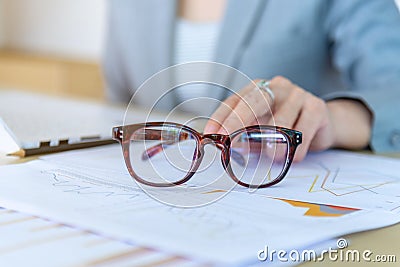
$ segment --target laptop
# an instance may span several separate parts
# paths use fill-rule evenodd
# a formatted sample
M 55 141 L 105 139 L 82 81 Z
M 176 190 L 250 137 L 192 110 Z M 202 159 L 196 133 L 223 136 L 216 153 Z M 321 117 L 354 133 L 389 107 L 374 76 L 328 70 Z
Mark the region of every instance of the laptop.
M 0 90 L 0 154 L 24 157 L 34 155 L 89 147 L 101 145 L 110 144 L 114 142 L 111 138 L 111 127 L 118 125 L 122 125 L 125 111 L 125 108 L 118 106 L 112 106 L 97 102 L 91 102 L 79 100 L 55 97 L 18 91 L 10 91 Z

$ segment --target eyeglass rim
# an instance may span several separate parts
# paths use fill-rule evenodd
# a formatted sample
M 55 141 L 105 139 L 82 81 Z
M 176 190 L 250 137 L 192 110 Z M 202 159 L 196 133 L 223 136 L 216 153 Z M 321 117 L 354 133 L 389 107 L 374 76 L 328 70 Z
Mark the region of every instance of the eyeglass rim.
M 288 140 L 287 151 L 285 162 L 283 167 L 281 171 L 278 176 L 271 181 L 266 183 L 260 184 L 252 184 L 246 183 L 237 178 L 232 169 L 230 162 L 229 162 L 223 166 L 233 180 L 240 185 L 249 188 L 257 189 L 258 188 L 264 188 L 272 186 L 280 182 L 284 179 L 292 164 L 297 146 L 301 144 L 302 140 L 302 133 L 298 131 L 278 126 L 262 125 L 254 125 L 240 129 L 229 135 L 232 139 L 243 132 L 260 129 L 267 130 L 271 130 L 276 131 L 285 136 L 286 140 Z M 231 149 L 231 146 L 228 148 Z
M 186 125 L 173 122 L 145 122 L 143 123 L 139 123 L 113 127 L 112 130 L 112 137 L 121 144 L 125 163 L 129 173 L 136 181 L 149 186 L 158 187 L 170 187 L 180 185 L 188 181 L 196 172 L 201 162 L 202 158 L 198 157 L 201 155 L 201 141 L 207 136 Z M 135 173 L 132 167 L 130 157 L 130 137 L 139 129 L 147 127 L 163 127 L 161 126 L 176 127 L 188 131 L 196 138 L 196 145 L 195 156 L 191 166 L 185 177 L 175 182 L 167 183 L 154 183 L 143 179 Z M 223 144 L 224 148 L 221 153 L 221 161 L 225 170 L 235 182 L 242 186 L 250 188 L 265 188 L 276 184 L 283 180 L 287 173 L 293 161 L 295 152 L 297 148 L 302 142 L 302 133 L 299 131 L 278 126 L 264 125 L 253 125 L 239 129 L 228 135 L 220 134 L 214 134 L 225 138 L 225 140 L 230 140 L 240 133 L 250 130 L 258 129 L 262 128 L 262 129 L 278 131 L 286 137 L 288 141 L 288 151 L 283 169 L 277 178 L 268 183 L 257 185 L 253 185 L 240 181 L 233 172 L 233 171 L 230 165 L 230 159 L 231 147 L 226 145 L 226 141 Z

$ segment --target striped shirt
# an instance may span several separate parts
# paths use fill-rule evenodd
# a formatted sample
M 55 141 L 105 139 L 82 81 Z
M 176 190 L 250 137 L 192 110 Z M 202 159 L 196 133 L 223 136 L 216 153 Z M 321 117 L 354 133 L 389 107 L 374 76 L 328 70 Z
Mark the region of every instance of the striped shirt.
M 175 29 L 174 49 L 173 54 L 173 63 L 177 64 L 194 61 L 215 61 L 215 52 L 220 29 L 220 22 L 192 22 L 181 18 L 177 18 Z M 185 111 L 200 114 L 202 113 L 202 105 L 198 105 L 199 101 L 193 100 L 200 97 L 208 97 L 210 88 L 202 84 L 191 84 L 193 85 L 182 86 L 175 91 L 179 103 L 187 102 L 186 106 L 181 104 L 180 109 Z

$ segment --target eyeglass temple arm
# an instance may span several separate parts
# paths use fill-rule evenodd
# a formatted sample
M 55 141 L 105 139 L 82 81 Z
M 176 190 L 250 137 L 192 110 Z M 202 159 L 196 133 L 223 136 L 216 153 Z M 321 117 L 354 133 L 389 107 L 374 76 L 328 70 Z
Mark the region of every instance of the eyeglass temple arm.
M 161 143 L 151 147 L 144 151 L 142 155 L 142 160 L 146 160 L 149 159 L 154 156 L 163 151 L 163 146 L 168 146 L 173 145 L 177 142 L 172 141 L 168 141 L 170 142 Z M 231 156 L 233 160 L 241 166 L 245 166 L 246 163 L 244 157 L 239 153 L 234 150 L 231 150 Z M 218 149 L 222 151 L 222 147 L 218 146 L 217 147 Z
M 163 146 L 173 145 L 177 142 L 185 140 L 189 137 L 187 133 L 180 133 L 178 139 L 176 139 L 176 135 L 174 135 L 174 139 L 168 140 L 168 134 L 161 134 L 161 131 L 157 130 L 146 130 L 146 133 L 135 133 L 133 137 L 134 140 L 147 140 L 145 139 L 154 140 L 160 140 L 164 142 L 151 147 L 144 151 L 142 155 L 142 160 L 146 160 L 154 156 L 163 151 Z M 231 156 L 233 160 L 241 166 L 245 166 L 246 163 L 244 157 L 239 153 L 231 149 Z M 114 127 L 113 130 L 113 139 L 117 140 L 121 142 L 123 138 L 123 133 L 121 127 Z M 218 146 L 216 147 L 220 150 L 222 150 L 222 147 Z
M 135 132 L 132 136 L 131 139 L 136 141 L 147 140 L 158 140 L 165 141 L 163 140 L 169 141 L 167 140 L 175 141 L 176 137 L 176 134 L 162 134 L 162 131 L 158 130 L 151 129 L 151 130 L 147 129 L 147 130 L 141 132 L 139 131 Z M 112 137 L 113 139 L 121 142 L 123 139 L 123 131 L 122 126 L 118 127 L 114 127 L 112 130 Z M 188 135 L 187 133 L 180 133 L 179 136 L 179 141 L 184 140 L 186 140 Z

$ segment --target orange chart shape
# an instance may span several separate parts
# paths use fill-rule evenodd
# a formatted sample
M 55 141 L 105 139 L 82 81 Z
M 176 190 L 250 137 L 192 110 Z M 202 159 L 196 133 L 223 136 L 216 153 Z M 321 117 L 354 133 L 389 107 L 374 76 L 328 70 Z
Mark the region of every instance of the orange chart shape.
M 297 207 L 308 208 L 308 209 L 304 214 L 305 216 L 322 217 L 338 217 L 360 210 L 353 208 L 345 207 L 330 205 L 321 204 L 304 202 L 284 199 L 279 199 L 278 197 L 278 199 L 287 203 L 295 207 Z

